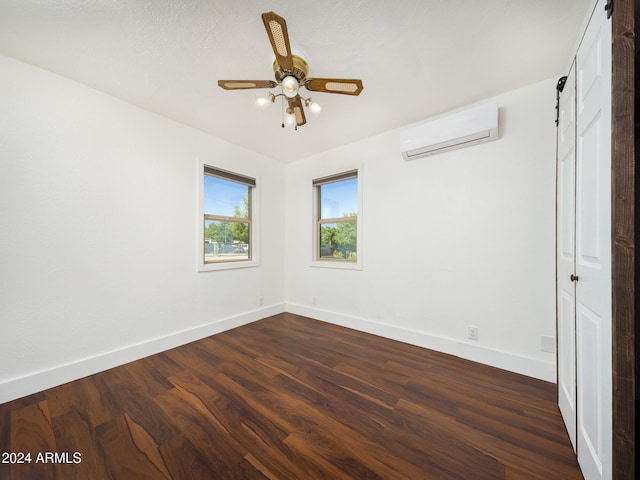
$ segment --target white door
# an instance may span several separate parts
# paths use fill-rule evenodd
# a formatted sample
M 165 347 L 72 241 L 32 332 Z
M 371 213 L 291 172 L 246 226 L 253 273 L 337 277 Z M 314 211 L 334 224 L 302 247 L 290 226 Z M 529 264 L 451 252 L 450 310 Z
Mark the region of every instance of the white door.
M 557 346 L 558 372 L 558 404 L 574 449 L 576 451 L 576 422 L 577 418 L 576 377 L 575 282 L 570 279 L 575 273 L 575 179 L 576 151 L 575 147 L 576 133 L 576 101 L 575 70 L 572 66 L 560 98 L 558 116 L 558 140 L 557 153 L 558 157 L 557 178 L 558 183 L 557 214 L 558 230 L 557 253 Z
M 612 478 L 612 359 L 611 240 L 611 21 L 607 19 L 604 9 L 605 0 L 599 0 L 576 57 L 577 102 L 576 161 L 576 274 L 578 278 L 576 286 L 577 428 L 577 448 L 578 460 L 586 480 Z

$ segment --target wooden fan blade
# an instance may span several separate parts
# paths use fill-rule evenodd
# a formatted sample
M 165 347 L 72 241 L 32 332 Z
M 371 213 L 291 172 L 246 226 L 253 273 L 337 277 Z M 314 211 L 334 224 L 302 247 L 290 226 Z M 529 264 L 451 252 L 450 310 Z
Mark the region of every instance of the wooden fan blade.
M 262 19 L 264 24 L 278 64 L 286 71 L 290 71 L 294 68 L 289 39 L 287 25 L 285 19 L 272 12 L 267 12 L 262 14 Z
M 293 112 L 296 118 L 296 122 L 297 126 L 301 126 L 305 124 L 306 120 L 300 96 L 296 96 L 296 97 L 292 99 L 288 99 L 289 107 Z
M 275 81 L 265 80 L 219 80 L 217 85 L 226 90 L 240 90 L 245 89 L 268 88 L 273 88 L 277 86 L 277 84 Z
M 362 81 L 358 79 L 346 79 L 324 78 L 318 78 L 314 79 L 308 79 L 305 84 L 306 88 L 311 91 L 352 95 L 358 96 L 363 89 Z

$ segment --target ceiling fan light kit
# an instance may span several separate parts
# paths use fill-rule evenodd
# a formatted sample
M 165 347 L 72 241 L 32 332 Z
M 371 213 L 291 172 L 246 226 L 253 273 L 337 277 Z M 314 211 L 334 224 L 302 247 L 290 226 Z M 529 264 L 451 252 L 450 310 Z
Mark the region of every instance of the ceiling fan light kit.
M 288 107 L 285 117 L 285 123 L 290 126 L 294 126 L 296 123 L 296 116 L 294 112 L 290 109 Z
M 294 98 L 298 95 L 299 87 L 299 82 L 294 76 L 290 75 L 284 78 L 281 83 L 281 87 L 283 95 L 284 95 L 288 98 Z
M 262 13 L 262 19 L 275 56 L 273 68 L 276 81 L 262 80 L 219 80 L 217 85 L 226 90 L 239 90 L 263 88 L 274 88 L 280 85 L 281 93 L 275 94 L 269 92 L 265 94 L 255 94 L 255 104 L 260 110 L 265 110 L 275 102 L 275 97 L 282 97 L 287 103 L 286 113 L 283 112 L 283 118 L 282 127 L 287 123 L 297 127 L 307 124 L 302 103 L 316 119 L 321 114 L 322 106 L 310 98 L 305 98 L 300 95 L 300 88 L 304 87 L 308 90 L 326 93 L 342 94 L 358 96 L 363 89 L 362 81 L 358 79 L 316 78 L 307 78 L 309 67 L 305 59 L 291 52 L 287 27 L 285 19 L 272 12 Z
M 313 99 L 309 98 L 305 100 L 305 106 L 307 106 L 311 114 L 316 118 L 318 118 L 321 112 L 322 108 L 322 106 L 316 102 L 315 102 L 311 100 Z
M 261 110 L 265 110 L 271 106 L 275 101 L 275 96 L 270 92 L 265 94 L 255 94 L 255 100 L 256 106 Z

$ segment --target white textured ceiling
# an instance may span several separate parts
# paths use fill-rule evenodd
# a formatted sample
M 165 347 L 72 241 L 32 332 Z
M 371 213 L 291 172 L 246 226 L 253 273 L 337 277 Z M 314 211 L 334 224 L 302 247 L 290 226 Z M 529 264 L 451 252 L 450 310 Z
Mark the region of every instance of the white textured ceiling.
M 582 21 L 592 8 L 593 0 L 273 0 L 0 0 L 0 52 L 59 74 L 285 163 L 407 124 L 510 90 L 564 73 Z M 315 93 L 312 97 L 325 107 L 319 119 L 307 114 L 308 124 L 295 131 L 281 128 L 280 108 L 258 111 L 253 104 L 255 91 L 224 91 L 217 86 L 217 79 L 273 79 L 273 53 L 259 14 L 271 10 L 286 18 L 292 50 L 301 53 L 310 63 L 309 77 L 361 78 L 365 88 L 359 97 Z M 551 119 L 555 94 L 549 92 Z

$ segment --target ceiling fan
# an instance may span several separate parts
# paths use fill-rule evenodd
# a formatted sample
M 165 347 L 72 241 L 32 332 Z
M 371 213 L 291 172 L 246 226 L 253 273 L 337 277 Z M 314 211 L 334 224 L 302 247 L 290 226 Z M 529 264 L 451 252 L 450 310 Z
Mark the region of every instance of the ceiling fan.
M 265 108 L 275 102 L 275 98 L 282 96 L 287 102 L 287 120 L 295 124 L 296 128 L 305 124 L 306 120 L 303 108 L 303 101 L 314 117 L 320 113 L 321 107 L 309 98 L 300 97 L 299 90 L 302 86 L 310 91 L 358 96 L 363 89 L 362 81 L 358 79 L 316 78 L 307 78 L 309 70 L 308 64 L 302 57 L 291 52 L 287 27 L 285 19 L 272 12 L 262 13 L 262 19 L 275 55 L 273 66 L 276 80 L 219 80 L 218 85 L 222 88 L 228 90 L 235 90 L 256 89 L 281 87 L 281 93 L 276 95 L 269 93 L 262 95 L 256 95 L 256 104 L 261 108 Z

